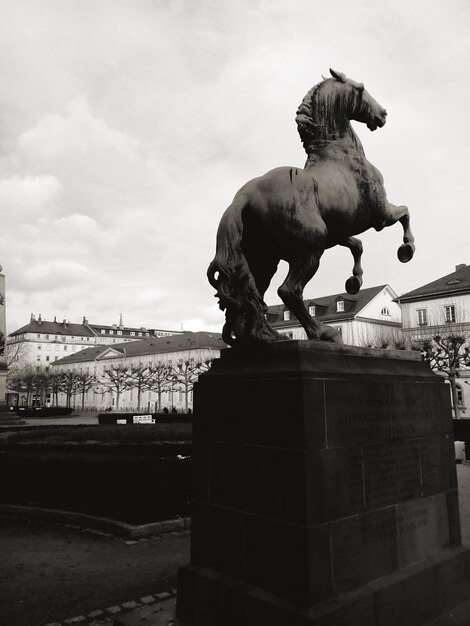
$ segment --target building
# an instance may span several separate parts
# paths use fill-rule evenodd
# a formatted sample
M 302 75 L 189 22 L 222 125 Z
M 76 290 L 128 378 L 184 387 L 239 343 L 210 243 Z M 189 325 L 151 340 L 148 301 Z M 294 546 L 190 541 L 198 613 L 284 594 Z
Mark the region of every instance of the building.
M 106 345 L 136 341 L 151 337 L 162 337 L 181 334 L 182 331 L 178 331 L 129 327 L 124 325 L 120 316 L 119 324 L 109 325 L 91 324 L 84 316 L 81 323 L 71 323 L 66 320 L 58 321 L 56 317 L 51 321 L 44 320 L 40 313 L 37 318 L 32 313 L 29 323 L 10 334 L 7 339 L 7 349 L 20 367 L 31 366 L 47 371 L 50 365 L 57 360 L 91 346 Z
M 455 266 L 455 271 L 400 296 L 396 301 L 401 306 L 403 333 L 408 345 L 412 345 L 433 336 L 455 334 L 470 338 L 470 266 L 465 264 Z M 470 417 L 470 371 L 463 369 L 459 372 L 457 387 L 458 408 L 461 417 Z
M 96 382 L 84 393 L 83 398 L 75 397 L 76 406 L 81 406 L 82 402 L 85 407 L 103 411 L 107 409 L 132 410 L 142 409 L 154 412 L 158 403 L 163 407 L 170 409 L 174 407 L 180 412 L 192 407 L 192 385 L 198 374 L 208 368 L 209 363 L 220 355 L 220 351 L 226 347 L 219 333 L 201 332 L 184 332 L 166 337 L 150 337 L 137 341 L 95 346 L 70 354 L 54 362 L 50 372 L 72 372 L 93 377 Z M 143 369 L 147 366 L 172 368 L 173 373 L 179 374 L 180 383 L 167 377 L 163 382 L 165 388 L 159 399 L 157 391 L 144 390 L 138 399 L 136 386 L 121 391 L 118 398 L 117 387 L 107 387 L 103 382 L 105 371 L 115 368 L 130 368 Z M 59 394 L 59 404 L 63 405 L 66 401 L 64 394 Z
M 7 371 L 8 371 L 4 353 L 6 341 L 6 303 L 5 280 L 5 276 L 2 272 L 2 269 L 0 265 L 0 412 L 2 407 L 6 402 L 6 385 Z
M 375 287 L 361 289 L 358 294 L 352 295 L 344 293 L 321 297 L 308 299 L 304 301 L 310 315 L 321 322 L 332 326 L 340 332 L 345 344 L 361 346 L 379 347 L 400 342 L 402 338 L 401 331 L 401 315 L 400 306 L 396 301 L 397 295 L 389 285 L 383 285 Z M 307 339 L 305 331 L 296 318 L 283 304 L 268 307 L 267 319 L 271 326 L 277 331 L 294 339 Z

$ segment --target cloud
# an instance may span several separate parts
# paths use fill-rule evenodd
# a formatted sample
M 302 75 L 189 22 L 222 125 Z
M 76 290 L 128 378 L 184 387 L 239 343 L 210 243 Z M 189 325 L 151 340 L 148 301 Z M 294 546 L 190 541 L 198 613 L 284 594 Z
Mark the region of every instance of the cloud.
M 103 323 L 122 312 L 127 323 L 160 327 L 185 325 L 219 331 L 223 321 L 204 273 L 215 251 L 215 235 L 220 217 L 238 189 L 249 180 L 278 165 L 303 166 L 305 156 L 295 127 L 295 111 L 304 95 L 332 66 L 359 81 L 390 111 L 386 127 L 373 134 L 360 124 L 356 128 L 370 161 L 382 171 L 390 201 L 409 205 L 417 242 L 417 255 L 409 267 L 398 264 L 395 253 L 402 236 L 400 226 L 361 235 L 365 245 L 364 264 L 367 286 L 389 282 L 399 293 L 437 277 L 436 249 L 444 272 L 465 261 L 467 246 L 466 168 L 470 131 L 464 121 L 470 86 L 465 76 L 470 54 L 467 33 L 470 26 L 470 10 L 464 0 L 456 0 L 451 9 L 436 0 L 359 1 L 333 0 L 327 4 L 301 0 L 294 6 L 287 0 L 241 0 L 235 3 L 175 1 L 95 2 L 91 8 L 70 0 L 45 0 L 40 3 L 18 0 L 5 6 L 0 28 L 0 70 L 2 74 L 0 133 L 0 205 L 4 226 L 0 233 L 0 262 L 7 273 L 9 330 L 26 322 L 31 311 L 77 320 L 83 315 Z M 320 269 L 305 293 L 323 295 L 342 290 L 351 269 L 351 256 L 343 249 L 325 253 Z M 277 302 L 276 288 L 287 272 L 283 263 L 269 293 L 269 303 Z
M 23 177 L 17 176 L 0 180 L 0 210 L 5 221 L 22 219 L 26 218 L 30 219 L 39 218 L 54 211 L 57 200 L 63 188 L 59 180 L 54 175 L 44 175 L 40 176 L 27 176 Z

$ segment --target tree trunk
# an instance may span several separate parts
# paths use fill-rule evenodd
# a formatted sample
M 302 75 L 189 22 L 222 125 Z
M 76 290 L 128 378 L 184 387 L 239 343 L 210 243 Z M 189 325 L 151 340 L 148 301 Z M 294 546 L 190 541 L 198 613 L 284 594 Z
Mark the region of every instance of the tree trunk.
M 455 376 L 449 376 L 449 380 L 451 388 L 452 401 L 455 419 L 460 419 L 460 412 L 458 402 L 458 397 Z

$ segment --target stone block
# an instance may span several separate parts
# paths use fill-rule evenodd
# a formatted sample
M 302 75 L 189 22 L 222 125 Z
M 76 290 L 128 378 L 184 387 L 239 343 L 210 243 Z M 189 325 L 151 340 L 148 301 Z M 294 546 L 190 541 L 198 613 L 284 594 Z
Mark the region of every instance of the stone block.
M 243 546 L 242 525 L 242 516 L 239 512 L 194 501 L 193 506 L 192 526 L 191 559 L 193 563 L 205 567 L 237 577 L 241 575 L 242 569 L 242 550 Z
M 452 438 L 446 436 L 430 437 L 419 441 L 421 469 L 422 467 L 423 495 L 428 496 L 457 487 L 457 478 L 456 474 L 454 442 Z
M 395 507 L 389 507 L 385 509 L 346 518 L 331 524 L 332 563 L 333 575 L 333 592 L 337 594 L 358 588 L 370 581 L 384 576 L 396 570 L 398 565 L 397 542 L 397 528 Z
M 422 561 L 428 557 L 439 552 L 449 545 L 449 532 L 446 494 L 439 494 L 434 496 L 397 504 L 396 510 L 398 545 L 398 562 L 400 569 L 408 566 Z
M 365 508 L 362 451 L 359 447 L 329 449 L 306 453 L 306 487 L 307 511 L 307 521 L 309 525 L 313 525 L 363 512 Z
M 394 441 L 387 444 L 371 446 L 364 449 L 364 476 L 366 509 L 370 510 L 391 505 L 395 503 L 422 496 L 422 484 L 419 451 L 418 443 L 414 441 Z
M 374 444 L 390 440 L 391 436 L 391 415 L 389 397 L 389 385 L 384 382 L 376 382 L 372 384 L 368 381 L 346 380 L 326 380 L 325 385 L 325 400 L 327 428 L 327 447 L 358 446 Z
M 297 602 L 303 606 L 308 606 L 331 595 L 331 564 L 329 534 L 327 526 L 306 529 L 253 516 L 245 516 L 244 521 L 244 532 L 243 579 L 249 583 L 279 596 Z
M 376 621 L 377 626 L 421 626 L 440 613 L 439 589 L 436 571 L 434 567 L 415 566 L 369 584 L 374 593 L 375 599 Z

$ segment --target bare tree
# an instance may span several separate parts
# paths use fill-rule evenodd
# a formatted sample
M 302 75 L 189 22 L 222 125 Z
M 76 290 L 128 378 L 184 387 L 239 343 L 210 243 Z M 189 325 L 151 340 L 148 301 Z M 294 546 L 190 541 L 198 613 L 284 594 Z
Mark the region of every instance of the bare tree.
M 4 350 L 5 362 L 8 369 L 12 370 L 16 370 L 24 368 L 27 349 L 27 345 L 23 342 L 6 342 Z
M 170 390 L 173 382 L 173 372 L 171 366 L 163 363 L 159 363 L 151 366 L 151 375 L 148 382 L 148 389 L 157 394 L 157 411 L 161 412 L 162 408 L 161 404 L 162 394 Z
M 98 381 L 101 386 L 115 393 L 116 395 L 116 409 L 119 410 L 120 397 L 123 391 L 129 388 L 129 377 L 130 379 L 128 364 L 119 364 L 117 365 L 112 365 L 105 368 Z
M 427 361 L 433 370 L 441 372 L 445 374 L 450 383 L 454 413 L 456 419 L 460 418 L 457 388 L 457 379 L 460 375 L 460 370 L 470 366 L 470 349 L 467 343 L 469 338 L 465 334 L 461 334 L 451 331 L 442 335 L 437 334 L 420 342 L 423 360 Z
M 73 371 L 65 371 L 61 373 L 61 390 L 66 396 L 66 407 L 71 407 L 72 403 L 72 399 L 77 393 L 79 389 L 79 380 L 77 372 Z
M 137 390 L 137 410 L 140 410 L 142 392 L 149 390 L 153 375 L 153 372 L 151 366 L 140 363 L 137 365 L 132 365 L 129 367 L 128 388 Z
M 185 410 L 188 411 L 189 395 L 193 388 L 194 384 L 198 379 L 199 376 L 210 368 L 211 361 L 209 360 L 202 362 L 197 362 L 193 359 L 187 359 L 180 363 L 173 370 L 173 375 L 176 387 L 183 392 L 185 400 Z
M 77 391 L 81 394 L 81 409 L 84 410 L 85 401 L 85 397 L 88 391 L 93 387 L 96 382 L 96 377 L 92 374 L 85 372 L 78 372 L 76 375 L 77 382 L 76 380 Z

